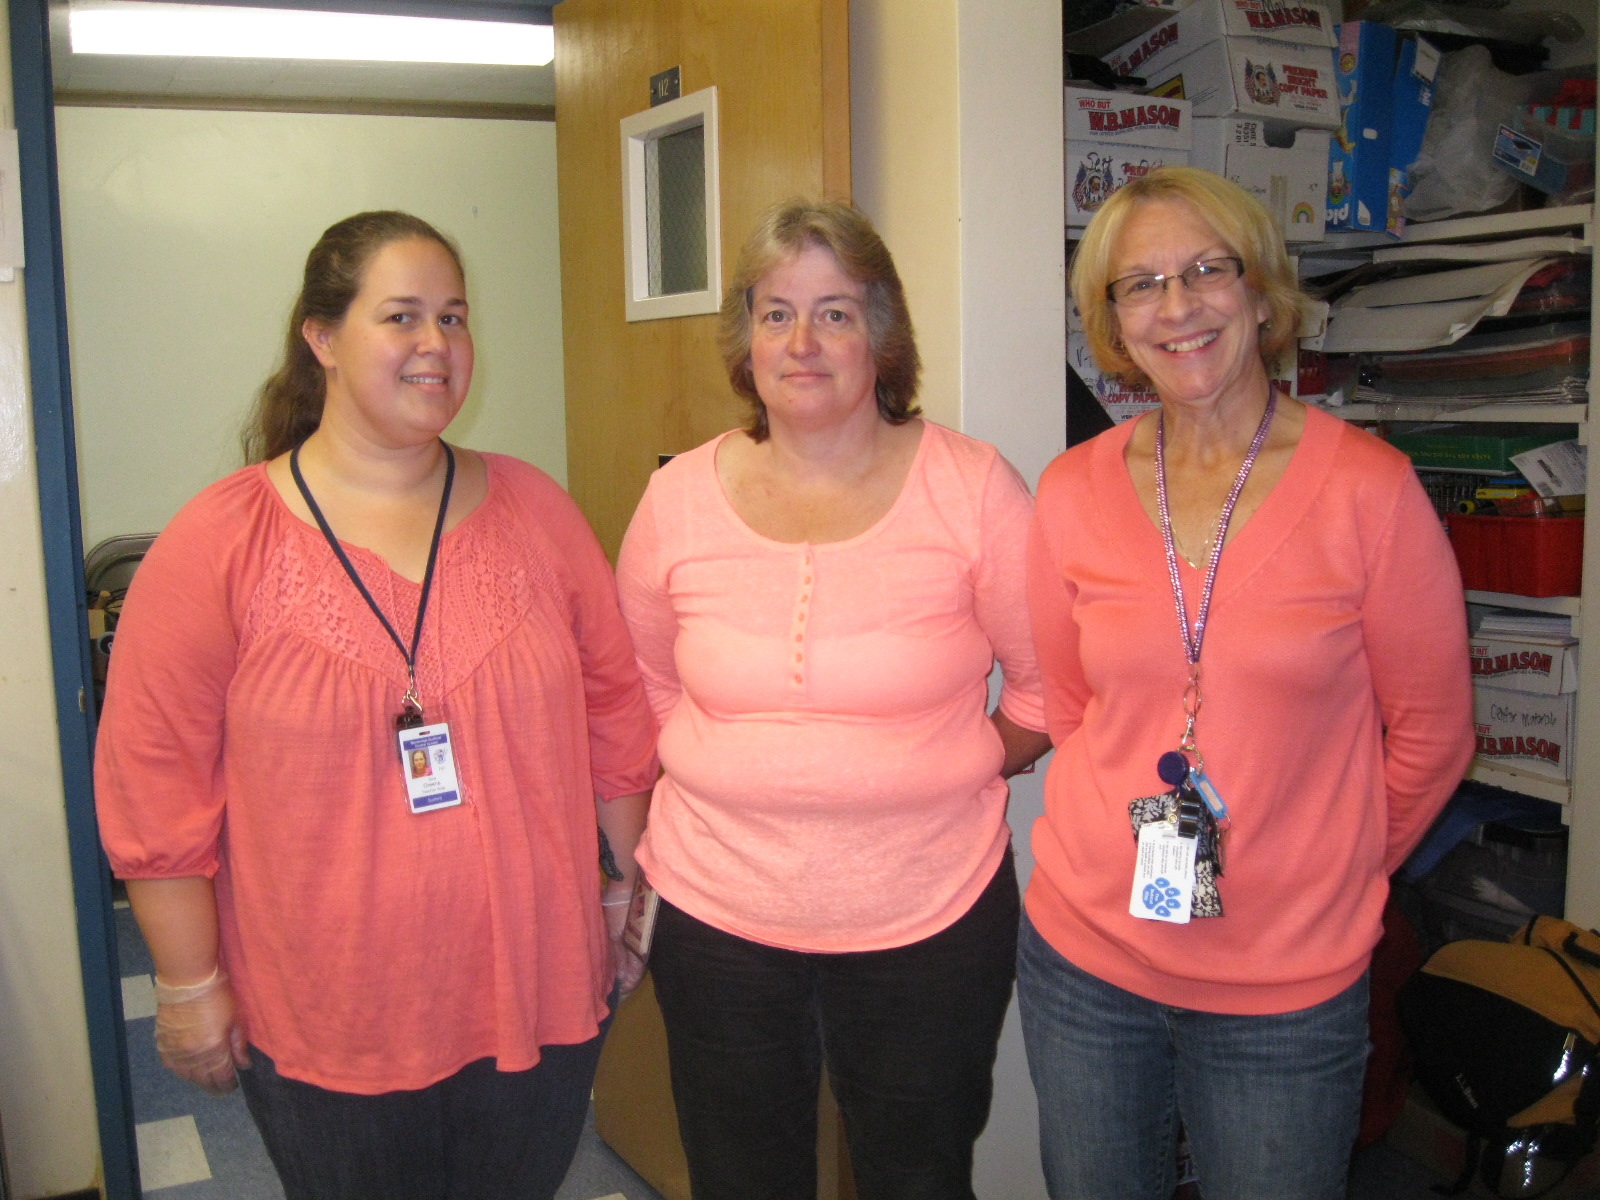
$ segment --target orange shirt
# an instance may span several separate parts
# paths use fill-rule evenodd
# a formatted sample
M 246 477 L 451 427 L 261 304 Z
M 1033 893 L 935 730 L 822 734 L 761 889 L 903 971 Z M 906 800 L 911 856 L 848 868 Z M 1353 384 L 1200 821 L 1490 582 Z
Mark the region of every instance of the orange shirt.
M 700 920 L 747 939 L 804 951 L 858 951 L 905 945 L 938 933 L 964 914 L 993 875 L 1009 842 L 1000 738 L 986 715 L 989 675 L 997 657 L 1004 669 L 1003 711 L 1023 728 L 1043 729 L 1043 710 L 1026 611 L 1024 557 L 1031 498 L 1021 479 L 993 447 L 929 422 L 899 498 L 877 525 L 847 541 L 815 545 L 779 543 L 758 535 L 741 521 L 722 493 L 715 467 L 716 440 L 678 457 L 655 474 L 628 531 L 617 567 L 622 603 L 661 730 L 663 768 L 639 858 L 661 895 Z
M 1027 912 L 1041 935 L 1070 962 L 1116 986 L 1164 1004 L 1231 1014 L 1282 1013 L 1325 1002 L 1359 978 L 1380 935 L 1388 880 L 1462 778 L 1474 745 L 1464 606 L 1457 566 L 1441 526 L 1406 457 L 1370 435 L 1316 410 L 1308 410 L 1303 435 L 1284 474 L 1222 554 L 1201 655 L 1202 703 L 1195 736 L 1209 776 L 1232 812 L 1220 890 L 1225 915 L 1174 926 L 1129 915 L 1136 845 L 1128 813 L 1130 800 L 1168 791 L 1156 773 L 1157 758 L 1180 742 L 1187 669 L 1160 531 L 1141 507 L 1123 457 L 1133 423 L 1105 432 L 1056 459 L 1041 479 L 1030 553 L 1030 600 L 1054 755 L 1046 780 L 1044 813 L 1032 830 L 1036 865 L 1026 894 Z M 1204 572 L 1179 566 L 1192 622 Z
M 509 1072 L 534 1066 L 544 1044 L 576 1043 L 596 1034 L 612 975 L 598 893 L 595 800 L 644 791 L 654 781 L 653 728 L 604 557 L 576 506 L 548 476 L 517 460 L 488 454 L 488 497 L 442 541 L 416 669 L 428 722 L 448 721 L 464 804 L 413 816 L 392 722 L 406 687 L 405 663 L 317 530 L 292 514 L 258 465 L 210 486 L 179 513 L 140 566 L 117 631 L 98 745 L 96 786 L 103 841 L 116 873 L 128 879 L 215 875 L 224 967 L 233 979 L 248 1036 L 287 1076 L 336 1090 L 370 1094 L 426 1086 L 485 1056 Z M 371 553 L 345 547 L 388 619 L 409 643 L 421 591 Z

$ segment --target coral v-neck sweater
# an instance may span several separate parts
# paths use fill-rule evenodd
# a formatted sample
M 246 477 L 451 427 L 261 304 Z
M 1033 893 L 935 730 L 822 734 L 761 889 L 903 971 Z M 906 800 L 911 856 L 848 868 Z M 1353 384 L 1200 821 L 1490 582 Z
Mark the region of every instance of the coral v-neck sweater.
M 1127 811 L 1130 800 L 1166 791 L 1156 772 L 1157 757 L 1180 741 L 1187 669 L 1161 535 L 1137 498 L 1124 458 L 1132 422 L 1070 450 L 1050 465 L 1041 481 L 1030 547 L 1030 605 L 1055 755 L 1046 781 L 1046 810 L 1032 831 L 1037 864 L 1026 897 L 1028 915 L 1040 932 L 1067 960 L 1117 986 L 1165 1004 L 1243 1015 L 1291 1011 L 1327 1000 L 1360 977 L 1378 938 L 1388 879 L 1462 778 L 1474 746 L 1464 607 L 1456 564 L 1438 520 L 1404 456 L 1373 437 L 1319 411 L 1307 410 L 1305 430 L 1284 475 L 1222 553 L 1202 654 L 1203 703 L 1196 736 L 1208 773 L 1232 811 L 1220 890 L 1226 915 L 1178 926 L 1136 918 L 1128 913 L 1136 845 Z M 1203 571 L 1179 566 L 1192 622 Z

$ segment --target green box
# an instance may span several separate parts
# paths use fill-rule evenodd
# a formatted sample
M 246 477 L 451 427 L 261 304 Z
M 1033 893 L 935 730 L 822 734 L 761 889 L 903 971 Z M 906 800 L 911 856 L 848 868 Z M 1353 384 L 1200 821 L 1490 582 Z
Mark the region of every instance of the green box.
M 1453 423 L 1391 430 L 1388 437 L 1390 443 L 1408 455 L 1417 468 L 1512 474 L 1518 470 L 1511 460 L 1513 456 L 1577 436 L 1576 425 L 1550 425 L 1531 430 L 1523 424 Z

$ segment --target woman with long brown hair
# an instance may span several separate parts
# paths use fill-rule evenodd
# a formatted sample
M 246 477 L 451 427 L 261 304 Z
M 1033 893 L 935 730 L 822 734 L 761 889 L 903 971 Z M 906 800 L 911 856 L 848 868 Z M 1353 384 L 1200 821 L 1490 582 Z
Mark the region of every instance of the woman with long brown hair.
M 100 735 L 96 784 L 103 837 L 157 964 L 157 1042 L 170 1069 L 212 1091 L 230 1090 L 238 1077 L 290 1200 L 552 1197 L 574 1154 L 614 983 L 636 983 L 640 967 L 616 942 L 654 766 L 653 728 L 604 557 L 577 508 L 548 476 L 517 460 L 448 446 L 441 436 L 467 396 L 474 355 L 460 255 L 437 229 L 402 212 L 366 212 L 332 225 L 312 250 L 287 335 L 284 363 L 264 387 L 246 444 L 252 464 L 206 489 L 180 512 L 149 552 L 127 597 Z M 620 877 L 602 898 L 598 856 L 607 841 Z

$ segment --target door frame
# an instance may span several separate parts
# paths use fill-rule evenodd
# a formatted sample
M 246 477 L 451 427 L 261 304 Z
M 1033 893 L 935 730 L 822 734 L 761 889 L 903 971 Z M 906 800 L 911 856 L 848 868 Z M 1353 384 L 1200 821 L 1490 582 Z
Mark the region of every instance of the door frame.
M 75 436 L 72 406 L 47 0 L 9 0 L 9 19 L 14 101 L 18 136 L 23 231 L 28 263 L 24 274 L 30 392 L 36 453 L 46 600 L 69 855 L 103 1175 L 107 1200 L 137 1200 L 141 1196 L 109 870 L 98 837 L 92 794 L 94 694 L 89 648 Z
M 93 743 L 96 718 L 83 569 L 84 556 L 72 397 L 50 46 L 48 0 L 9 0 L 8 10 L 15 122 L 18 134 L 23 236 L 29 263 L 24 276 L 30 398 L 35 444 L 45 588 L 68 845 L 105 1200 L 140 1200 L 141 1190 L 110 870 L 99 840 L 93 795 Z M 432 0 L 255 0 L 263 6 L 462 16 L 467 8 L 483 18 L 549 20 L 553 0 L 459 0 L 447 10 Z M 192 3 L 220 3 L 228 0 L 185 0 Z

